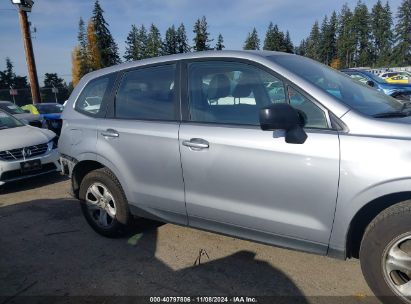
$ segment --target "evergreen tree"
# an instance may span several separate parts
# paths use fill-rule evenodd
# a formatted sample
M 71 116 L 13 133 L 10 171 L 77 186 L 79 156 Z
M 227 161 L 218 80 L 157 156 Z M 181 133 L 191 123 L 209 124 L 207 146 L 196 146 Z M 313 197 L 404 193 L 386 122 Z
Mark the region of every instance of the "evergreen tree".
M 224 43 L 223 37 L 221 33 L 220 33 L 218 37 L 217 43 L 215 47 L 215 50 L 223 50 L 225 47 L 223 43 Z
M 100 54 L 102 67 L 105 67 L 117 64 L 121 62 L 118 52 L 118 48 L 108 28 L 108 24 L 104 18 L 103 14 L 104 12 L 100 5 L 98 0 L 96 0 L 94 6 L 92 19 L 99 52 Z
M 138 28 L 134 25 L 132 25 L 131 29 L 127 36 L 125 43 L 126 44 L 125 49 L 125 55 L 123 56 L 126 61 L 134 61 L 140 59 L 141 55 L 140 51 L 139 38 L 139 32 Z
M 140 56 L 138 57 L 138 61 L 140 59 L 148 58 L 147 53 L 147 48 L 148 38 L 147 31 L 144 25 L 141 25 L 141 26 L 138 33 L 138 43 L 140 51 Z
M 165 35 L 164 48 L 164 54 L 167 55 L 172 54 L 176 54 L 178 53 L 178 49 L 177 32 L 174 25 L 172 25 L 172 26 L 168 28 Z
M 56 73 L 45 73 L 44 78 L 44 87 L 49 88 L 53 87 L 60 88 L 64 87 L 66 86 L 64 81 L 62 78 L 58 77 L 58 74 Z
M 359 0 L 355 8 L 353 17 L 352 22 L 354 31 L 355 43 L 356 47 L 354 55 L 354 60 L 357 66 L 369 66 L 372 62 L 371 34 L 370 21 L 369 23 L 370 18 L 367 6 Z
M 245 50 L 259 50 L 260 48 L 260 41 L 256 28 L 254 27 L 252 32 L 250 34 L 249 32 L 247 38 L 245 41 L 243 48 Z
M 275 51 L 286 51 L 285 41 L 283 32 L 279 30 L 278 26 L 273 24 L 271 21 L 270 23 L 267 30 L 263 48 L 264 50 Z
M 186 33 L 185 27 L 183 23 L 181 23 L 177 30 L 177 49 L 178 53 L 183 53 L 190 52 L 190 48 L 191 49 L 188 43 L 188 39 Z
M 209 43 L 213 40 L 209 38 L 208 26 L 205 15 L 201 19 L 197 19 L 196 23 L 195 23 L 193 31 L 195 35 L 193 39 L 194 43 L 194 47 L 193 47 L 195 51 L 202 51 L 211 50 L 210 45 Z
M 396 45 L 394 51 L 396 61 L 397 59 L 397 64 L 402 65 L 411 65 L 411 0 L 403 0 L 397 12 L 397 23 L 395 29 Z
M 306 52 L 306 56 L 318 61 L 320 61 L 321 57 L 320 47 L 321 39 L 320 30 L 318 22 L 316 20 L 311 30 L 309 37 L 307 41 Z
M 304 38 L 300 43 L 298 47 L 296 47 L 295 53 L 298 55 L 302 56 L 306 56 L 307 46 L 306 40 Z
M 155 57 L 160 56 L 163 54 L 162 43 L 161 36 L 159 31 L 157 27 L 153 24 L 151 24 L 149 33 L 148 33 L 145 53 L 147 58 Z
M 77 53 L 79 65 L 78 76 L 80 78 L 89 72 L 90 72 L 90 67 L 88 50 L 87 41 L 87 35 L 85 27 L 85 24 L 82 18 L 80 16 L 79 25 L 79 30 L 77 38 L 78 38 L 79 46 Z
M 290 53 L 294 53 L 294 46 L 291 40 L 289 31 L 287 30 L 284 41 L 285 51 L 285 52 Z
M 321 62 L 325 63 L 325 64 L 329 65 L 336 56 L 336 42 L 337 20 L 337 16 L 334 11 L 329 21 L 327 16 L 324 17 L 321 27 L 321 33 L 320 54 Z
M 14 72 L 14 68 L 13 64 L 10 59 L 10 58 L 7 57 L 6 60 L 6 70 L 2 71 L 0 71 L 0 89 L 7 89 L 14 88 L 15 84 L 14 79 L 15 81 L 16 76 Z
M 392 32 L 392 16 L 388 1 L 384 8 L 380 0 L 378 0 L 376 4 L 373 6 L 371 14 L 371 24 L 373 40 L 373 51 L 375 58 L 374 62 L 379 66 L 389 64 L 389 58 L 391 54 L 392 50 L 393 35 Z
M 355 48 L 355 41 L 353 25 L 352 19 L 354 15 L 346 3 L 342 8 L 338 18 L 337 37 L 337 56 L 340 60 L 342 66 L 347 67 L 351 67 L 352 65 L 353 56 Z

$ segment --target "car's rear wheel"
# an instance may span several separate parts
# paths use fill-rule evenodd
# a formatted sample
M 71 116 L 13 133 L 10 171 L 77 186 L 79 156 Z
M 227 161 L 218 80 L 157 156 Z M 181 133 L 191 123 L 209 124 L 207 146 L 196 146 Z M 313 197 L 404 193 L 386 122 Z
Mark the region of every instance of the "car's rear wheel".
M 82 181 L 80 187 L 79 195 L 82 211 L 87 221 L 94 230 L 100 234 L 109 237 L 118 237 L 124 235 L 130 223 L 131 216 L 129 210 L 127 201 L 125 195 L 121 186 L 117 179 L 111 171 L 106 168 L 102 168 L 91 172 L 86 175 Z
M 371 222 L 367 228 L 362 241 L 360 251 L 360 258 L 362 270 L 369 286 L 378 297 L 385 303 L 411 303 L 411 201 L 406 201 L 390 207 L 383 211 Z

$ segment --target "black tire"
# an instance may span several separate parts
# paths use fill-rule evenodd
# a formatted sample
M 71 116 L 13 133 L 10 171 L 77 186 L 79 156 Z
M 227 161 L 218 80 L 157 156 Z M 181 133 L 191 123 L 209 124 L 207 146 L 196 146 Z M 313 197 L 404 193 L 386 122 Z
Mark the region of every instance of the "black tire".
M 411 299 L 407 300 L 399 296 L 389 285 L 384 277 L 385 260 L 383 260 L 386 252 L 391 245 L 393 241 L 403 236 L 411 235 L 411 201 L 407 201 L 393 205 L 381 212 L 367 227 L 362 240 L 360 250 L 360 259 L 362 271 L 369 286 L 376 296 L 384 303 L 397 304 L 402 303 L 411 303 Z
M 113 173 L 108 168 L 102 168 L 90 172 L 84 177 L 81 183 L 79 191 L 79 196 L 82 212 L 90 226 L 98 233 L 104 236 L 112 238 L 120 237 L 126 234 L 131 223 L 131 219 L 132 217 L 130 213 L 127 200 L 123 190 L 119 182 Z M 96 182 L 102 184 L 109 190 L 113 197 L 115 202 L 116 212 L 115 217 L 110 224 L 110 227 L 104 228 L 96 223 L 91 214 L 85 200 L 87 192 L 90 186 Z

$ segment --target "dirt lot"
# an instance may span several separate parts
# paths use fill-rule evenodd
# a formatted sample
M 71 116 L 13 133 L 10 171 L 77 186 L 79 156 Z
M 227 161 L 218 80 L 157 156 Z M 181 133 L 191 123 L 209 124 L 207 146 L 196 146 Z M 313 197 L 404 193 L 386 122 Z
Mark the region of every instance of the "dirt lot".
M 87 224 L 80 211 L 79 203 L 69 197 L 69 180 L 57 174 L 29 181 L 21 182 L 5 187 L 0 194 L 0 296 L 0 303 L 13 302 L 15 295 L 81 296 L 142 295 L 207 295 L 298 296 L 298 302 L 341 302 L 375 303 L 375 298 L 366 296 L 372 294 L 363 279 L 358 260 L 343 261 L 272 247 L 169 224 L 162 225 L 147 221 L 141 222 L 129 236 L 121 239 L 107 239 L 96 234 Z M 194 265 L 202 248 L 206 253 L 201 256 L 201 265 Z

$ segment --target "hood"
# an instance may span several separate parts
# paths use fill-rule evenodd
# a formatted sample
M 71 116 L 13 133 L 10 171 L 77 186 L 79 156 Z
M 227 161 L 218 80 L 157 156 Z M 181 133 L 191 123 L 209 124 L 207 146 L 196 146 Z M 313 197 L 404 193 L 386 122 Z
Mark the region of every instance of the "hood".
M 53 139 L 56 136 L 54 132 L 46 129 L 42 129 L 25 125 L 25 126 L 8 129 L 4 129 L 0 130 L 0 151 L 8 150 L 46 143 Z
M 41 119 L 40 115 L 33 114 L 29 113 L 24 113 L 20 114 L 14 114 L 12 115 L 18 119 L 23 119 L 29 122 L 36 121 L 42 120 Z

